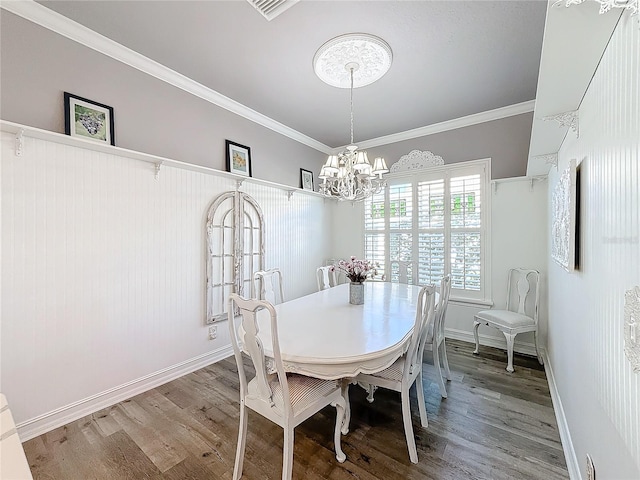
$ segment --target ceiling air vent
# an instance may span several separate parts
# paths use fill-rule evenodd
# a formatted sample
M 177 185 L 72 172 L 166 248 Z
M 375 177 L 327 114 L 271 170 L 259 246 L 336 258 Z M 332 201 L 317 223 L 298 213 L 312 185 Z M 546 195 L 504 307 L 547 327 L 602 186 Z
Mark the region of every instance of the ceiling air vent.
M 269 21 L 275 18 L 300 0 L 246 0 Z

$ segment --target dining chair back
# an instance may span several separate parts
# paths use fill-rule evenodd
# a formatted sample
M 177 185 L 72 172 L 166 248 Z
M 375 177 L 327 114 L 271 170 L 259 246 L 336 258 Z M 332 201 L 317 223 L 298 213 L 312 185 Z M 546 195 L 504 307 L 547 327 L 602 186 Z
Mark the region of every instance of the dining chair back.
M 416 386 L 421 423 L 426 428 L 428 424 L 422 380 L 422 357 L 429 330 L 435 317 L 434 306 L 435 288 L 432 284 L 421 288 L 417 299 L 416 312 L 413 331 L 407 352 L 390 366 L 380 371 L 369 374 L 359 374 L 355 379 L 360 384 L 369 385 L 369 392 L 368 401 L 373 403 L 373 392 L 379 387 L 390 389 L 401 393 L 403 421 L 409 456 L 412 463 L 417 463 L 418 459 L 411 417 L 409 390 L 415 382 Z
M 508 361 L 506 369 L 510 373 L 514 371 L 513 364 L 513 350 L 516 334 L 533 331 L 536 352 L 539 363 L 544 363 L 539 351 L 537 337 L 540 288 L 540 275 L 537 270 L 517 268 L 509 269 L 507 291 L 507 297 L 505 309 L 493 309 L 480 311 L 475 315 L 474 332 L 476 347 L 473 353 L 479 355 L 479 341 L 478 330 L 480 323 L 499 329 L 505 336 L 507 343 L 507 351 Z
M 445 321 L 451 288 L 451 276 L 448 274 L 441 278 L 438 303 L 435 308 L 434 321 L 429 329 L 425 346 L 425 350 L 432 351 L 434 366 L 436 367 L 437 379 L 442 398 L 447 398 L 447 393 L 444 379 L 451 380 L 451 375 L 446 351 L 445 330 Z
M 396 279 L 397 283 L 408 284 L 413 284 L 412 277 L 412 261 L 403 261 L 395 260 L 390 262 L 391 272 L 391 281 L 394 281 Z
M 335 268 L 332 266 L 323 266 L 317 268 L 316 272 L 316 276 L 318 291 L 321 291 L 333 287 L 337 285 L 335 272 Z
M 294 430 L 296 426 L 328 405 L 335 405 L 337 412 L 334 439 L 336 458 L 340 463 L 347 459 L 341 449 L 341 435 L 346 406 L 340 383 L 334 380 L 323 380 L 285 372 L 279 345 L 277 322 L 277 314 L 273 305 L 266 301 L 254 299 L 245 299 L 233 293 L 229 297 L 228 319 L 231 341 L 237 365 L 240 385 L 240 417 L 237 449 L 233 476 L 234 480 L 241 478 L 247 435 L 247 407 L 262 415 L 283 428 L 284 434 L 282 479 L 291 480 L 293 463 Z M 269 329 L 271 345 L 267 345 L 259 337 L 261 323 L 260 318 L 264 319 L 262 324 Z M 243 351 L 249 356 L 252 366 L 248 369 L 243 360 Z M 265 353 L 265 348 L 271 346 L 269 357 Z M 248 376 L 254 374 L 253 378 L 247 382 Z M 233 312 L 240 313 L 236 317 Z
M 271 304 L 276 305 L 284 302 L 283 283 L 282 272 L 277 268 L 266 270 L 261 270 L 254 272 L 253 283 L 253 297 L 262 300 L 268 300 Z

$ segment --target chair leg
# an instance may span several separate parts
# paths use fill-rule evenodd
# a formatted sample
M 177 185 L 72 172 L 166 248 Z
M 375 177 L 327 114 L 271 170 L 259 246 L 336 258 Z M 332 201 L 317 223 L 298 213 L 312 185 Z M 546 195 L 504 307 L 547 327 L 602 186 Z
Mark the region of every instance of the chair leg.
M 334 446 L 336 454 L 336 458 L 339 463 L 343 463 L 346 459 L 346 455 L 344 453 L 341 448 L 341 429 L 343 425 L 345 418 L 345 413 L 346 407 L 344 403 L 344 398 L 342 398 L 340 402 L 335 402 L 336 412 L 336 422 L 334 434 Z
M 477 321 L 474 321 L 474 330 L 475 346 L 475 350 L 472 352 L 477 355 L 479 354 L 479 340 L 478 329 L 481 322 Z
M 292 476 L 293 459 L 294 447 L 294 427 L 287 425 L 284 428 L 283 462 L 282 480 L 291 480 Z
M 374 399 L 374 394 L 378 387 L 370 384 L 369 387 L 368 391 L 368 395 L 366 398 L 366 399 L 369 403 L 373 403 Z
M 448 381 L 451 381 L 451 374 L 449 366 L 447 353 L 446 348 L 446 340 L 443 338 L 441 345 L 442 351 L 442 360 L 445 372 L 445 375 Z
M 417 452 L 412 424 L 410 406 L 409 389 L 403 386 L 401 394 L 402 407 L 403 421 L 410 460 L 413 463 L 418 463 Z
M 345 402 L 345 407 L 344 417 L 342 421 L 341 429 L 341 433 L 345 435 L 349 433 L 349 429 L 351 413 L 349 395 L 350 381 L 347 379 L 342 379 L 342 396 Z
M 238 439 L 235 463 L 233 476 L 233 480 L 239 480 L 242 476 L 244 455 L 245 451 L 247 432 L 247 411 L 243 400 L 240 404 L 240 418 Z
M 514 372 L 513 363 L 513 350 L 514 342 L 516 335 L 503 332 L 507 342 L 507 346 L 508 364 L 506 370 L 511 373 Z
M 422 374 L 422 368 L 417 375 L 416 382 L 417 396 L 421 422 L 422 427 L 426 428 L 428 427 L 428 423 L 424 393 L 423 387 Z
M 538 344 L 537 334 L 537 330 L 535 331 L 534 332 L 534 341 L 536 352 L 537 358 L 539 362 L 540 365 L 543 365 L 543 359 L 540 354 Z
M 437 344 L 433 344 L 432 350 L 433 354 L 434 366 L 436 367 L 437 379 L 440 391 L 442 398 L 447 398 L 446 388 L 444 383 L 442 371 L 440 361 L 440 349 Z

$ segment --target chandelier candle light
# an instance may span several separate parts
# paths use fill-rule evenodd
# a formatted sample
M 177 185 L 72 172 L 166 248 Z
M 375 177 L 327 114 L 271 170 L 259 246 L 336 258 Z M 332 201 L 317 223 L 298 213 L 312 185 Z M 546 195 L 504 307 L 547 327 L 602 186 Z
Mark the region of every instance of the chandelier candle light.
M 381 176 L 389 171 L 383 157 L 376 157 L 372 166 L 365 151 L 359 151 L 354 142 L 353 101 L 353 89 L 373 83 L 385 74 L 391 66 L 392 54 L 389 45 L 380 38 L 365 34 L 347 34 L 335 38 L 325 43 L 317 52 L 314 58 L 314 69 L 320 79 L 333 86 L 350 89 L 350 144 L 338 154 L 330 155 L 320 171 L 319 178 L 323 180 L 319 190 L 326 196 L 354 202 L 361 201 L 381 191 L 387 185 Z

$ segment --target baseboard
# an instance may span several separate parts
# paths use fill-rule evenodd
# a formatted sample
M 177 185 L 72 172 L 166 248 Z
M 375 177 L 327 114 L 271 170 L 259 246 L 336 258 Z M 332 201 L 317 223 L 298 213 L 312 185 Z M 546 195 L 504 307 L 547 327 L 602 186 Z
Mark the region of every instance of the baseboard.
M 21 441 L 24 442 L 68 423 L 146 391 L 228 357 L 233 354 L 232 347 L 228 345 L 211 352 L 204 354 L 137 379 L 46 413 L 16 425 Z
M 582 476 L 570 433 L 566 418 L 555 380 L 552 367 L 547 354 L 547 351 L 543 349 L 541 353 L 544 362 L 544 366 L 549 387 L 561 441 L 569 474 L 570 480 L 582 480 Z
M 475 344 L 475 340 L 473 332 L 455 329 L 445 328 L 445 337 Z M 479 340 L 481 345 L 483 345 L 506 350 L 506 340 L 503 336 L 502 338 L 485 335 L 479 332 Z M 519 342 L 516 336 L 516 341 L 514 345 L 514 352 L 526 355 L 536 356 L 535 345 L 531 343 Z

